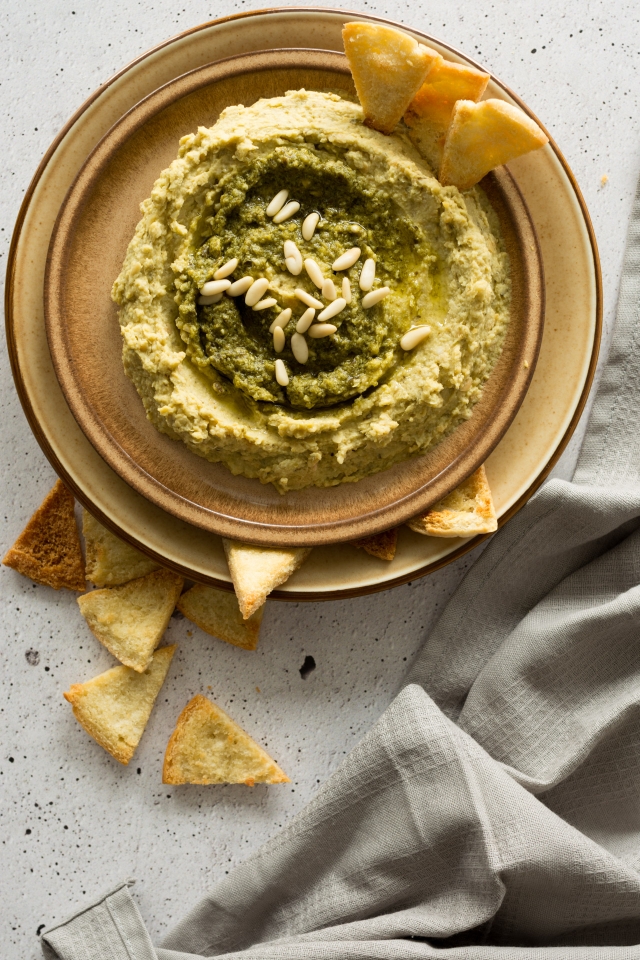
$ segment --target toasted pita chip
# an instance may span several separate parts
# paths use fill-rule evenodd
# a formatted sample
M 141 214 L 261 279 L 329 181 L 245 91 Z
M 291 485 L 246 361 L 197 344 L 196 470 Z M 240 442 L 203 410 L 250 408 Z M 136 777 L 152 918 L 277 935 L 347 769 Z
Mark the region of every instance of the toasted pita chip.
M 216 589 L 202 584 L 197 584 L 181 595 L 177 603 L 177 608 L 190 620 L 207 633 L 230 644 L 249 650 L 256 650 L 264 607 L 260 607 L 249 619 L 244 620 L 240 612 L 238 600 L 234 593 Z
M 403 32 L 383 25 L 363 22 L 346 23 L 343 29 L 343 38 L 345 50 L 361 105 L 368 125 L 384 133 L 391 133 L 425 80 L 434 63 L 442 59 L 437 52 L 421 44 Z
M 352 541 L 353 546 L 363 549 L 372 556 L 383 560 L 390 561 L 394 559 L 397 545 L 397 527 L 393 529 L 374 535 Z
M 241 543 L 223 538 L 223 544 L 232 580 L 242 616 L 246 621 L 265 601 L 267 596 L 278 586 L 287 580 L 295 570 L 299 568 L 310 552 L 311 548 L 265 548 Z
M 122 540 L 97 521 L 88 511 L 83 510 L 83 533 L 85 538 L 86 556 L 86 579 L 98 587 L 121 585 L 131 580 L 136 579 L 160 568 L 159 564 Z
M 497 528 L 497 518 L 484 466 L 482 466 L 426 514 L 412 519 L 407 524 L 415 532 L 429 536 L 442 537 L 468 537 L 495 532 Z
M 433 170 L 437 172 L 441 164 L 444 142 L 456 101 L 463 99 L 475 102 L 479 100 L 486 88 L 490 75 L 469 66 L 455 63 L 442 59 L 434 64 L 426 80 L 410 104 L 403 120 L 410 129 L 410 137 L 423 157 L 429 162 Z
M 242 783 L 252 786 L 256 783 L 285 783 L 290 781 L 286 775 L 261 747 L 221 709 L 204 696 L 196 695 L 187 705 L 179 716 L 176 727 L 167 745 L 163 769 L 163 783 L 172 784 L 192 783 L 197 784 Z
M 129 763 L 143 734 L 157 696 L 162 686 L 176 648 L 175 645 L 157 649 L 144 673 L 139 673 L 127 667 L 118 666 L 82 684 L 74 684 L 64 696 L 72 705 L 75 717 L 88 733 L 119 762 L 125 765 Z
M 31 518 L 23 531 L 5 556 L 2 563 L 34 581 L 57 589 L 64 588 L 76 591 L 84 591 L 86 587 L 81 546 L 74 511 L 74 497 L 59 479 Z
M 548 141 L 548 137 L 533 120 L 517 107 L 496 99 L 489 99 L 477 103 L 467 100 L 459 100 L 455 105 L 444 146 L 439 178 L 442 185 L 454 185 L 463 190 L 469 189 L 491 170 L 521 155 L 544 146 Z
M 94 635 L 120 662 L 139 672 L 145 671 L 165 631 L 183 586 L 183 577 L 166 570 L 158 570 L 121 586 L 92 591 L 77 599 L 80 609 Z

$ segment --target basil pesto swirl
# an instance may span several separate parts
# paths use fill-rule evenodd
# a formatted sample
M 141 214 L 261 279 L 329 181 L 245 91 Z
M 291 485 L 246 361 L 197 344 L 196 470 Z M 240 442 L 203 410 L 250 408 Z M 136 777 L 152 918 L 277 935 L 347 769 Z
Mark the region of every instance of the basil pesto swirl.
M 398 341 L 413 323 L 427 321 L 427 308 L 414 309 L 421 293 L 437 291 L 438 259 L 422 228 L 402 212 L 392 198 L 379 191 L 369 178 L 354 171 L 329 145 L 278 146 L 226 182 L 212 210 L 204 212 L 196 237 L 200 244 L 190 255 L 186 269 L 175 282 L 181 296 L 177 324 L 191 360 L 205 373 L 210 366 L 230 380 L 233 386 L 256 401 L 275 402 L 305 409 L 330 406 L 350 399 L 373 387 L 405 357 Z M 306 307 L 293 293 L 300 286 L 316 297 L 321 295 L 304 271 L 298 278 L 287 272 L 283 250 L 287 239 L 296 243 L 304 257 L 314 259 L 326 276 L 339 284 L 345 274 L 350 280 L 353 300 L 333 321 L 338 330 L 330 337 L 308 340 L 308 359 L 301 365 L 294 356 L 289 342 Z M 234 276 L 268 277 L 276 305 L 259 313 L 244 304 L 244 296 L 223 297 L 216 303 L 198 306 L 199 290 L 221 265 L 235 258 L 239 262 Z M 390 286 L 397 299 L 386 299 L 366 311 L 358 281 L 364 257 L 375 258 L 378 283 Z M 284 329 L 287 343 L 281 355 L 290 378 L 286 389 L 274 379 L 275 354 L 270 326 L 280 312 L 289 307 L 293 314 Z M 296 217 L 277 224 L 265 214 L 270 201 L 284 187 L 301 205 Z M 335 272 L 330 267 L 346 249 L 356 244 L 362 249 L 362 258 L 347 271 Z M 320 213 L 319 223 L 310 241 L 303 240 L 300 227 L 309 212 Z

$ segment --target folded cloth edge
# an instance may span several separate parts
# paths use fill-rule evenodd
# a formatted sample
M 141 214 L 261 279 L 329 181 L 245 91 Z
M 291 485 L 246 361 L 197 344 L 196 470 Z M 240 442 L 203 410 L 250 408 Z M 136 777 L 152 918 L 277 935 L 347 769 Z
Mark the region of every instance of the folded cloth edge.
M 107 957 L 111 960 L 157 960 L 157 956 L 144 923 L 129 889 L 136 881 L 128 878 L 106 892 L 58 924 L 45 930 L 40 937 L 43 953 L 47 960 L 84 960 Z

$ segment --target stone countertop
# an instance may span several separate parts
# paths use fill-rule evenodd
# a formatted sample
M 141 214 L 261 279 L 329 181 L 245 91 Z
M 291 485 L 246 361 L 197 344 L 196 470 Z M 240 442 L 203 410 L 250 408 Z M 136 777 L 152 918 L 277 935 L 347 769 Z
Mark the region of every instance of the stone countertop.
M 474 558 L 473 554 L 426 578 L 375 596 L 350 601 L 310 604 L 268 603 L 260 648 L 253 655 L 211 639 L 184 619 L 173 618 L 165 639 L 180 646 L 137 754 L 128 768 L 119 766 L 82 731 L 62 697 L 63 690 L 112 666 L 113 660 L 92 636 L 77 609 L 75 595 L 35 585 L 5 567 L 0 572 L 3 667 L 1 672 L 0 833 L 2 848 L 0 955 L 7 960 L 28 960 L 41 956 L 36 933 L 128 875 L 139 878 L 134 893 L 155 941 L 197 901 L 211 885 L 272 835 L 303 805 L 388 705 L 407 667 L 447 599 Z M 517 91 L 549 128 L 577 177 L 594 221 L 603 268 L 605 303 L 605 352 L 613 318 L 627 223 L 640 166 L 640 10 L 634 2 L 488 0 L 484 4 L 463 0 L 425 0 L 420 4 L 364 0 L 362 9 L 406 22 L 465 51 Z M 207 19 L 264 5 L 243 0 L 183 0 L 177 8 L 167 0 L 46 0 L 4 0 L 0 14 L 0 108 L 5 139 L 0 177 L 0 268 L 3 278 L 12 229 L 24 191 L 41 157 L 60 127 L 92 90 L 139 53 L 170 36 Z M 209 693 L 273 754 L 293 780 L 284 787 L 169 788 L 161 784 L 161 763 L 167 739 L 181 708 L 195 692 Z M 54 475 L 29 430 L 13 386 L 6 349 L 1 358 L 2 503 L 0 548 L 4 554 L 54 481 Z M 579 430 L 554 473 L 569 478 L 579 446 Z M 317 668 L 303 680 L 299 670 L 309 654 Z

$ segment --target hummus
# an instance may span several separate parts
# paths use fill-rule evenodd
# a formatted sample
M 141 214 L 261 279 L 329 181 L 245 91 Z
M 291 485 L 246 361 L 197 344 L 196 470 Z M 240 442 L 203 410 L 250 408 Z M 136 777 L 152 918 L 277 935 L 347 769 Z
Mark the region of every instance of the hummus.
M 402 131 L 388 137 L 363 125 L 362 108 L 335 95 L 300 90 L 247 107 L 228 107 L 213 127 L 182 138 L 178 157 L 154 184 L 112 293 L 120 308 L 124 364 L 155 427 L 211 461 L 225 463 L 232 472 L 273 484 L 281 491 L 357 480 L 426 451 L 468 418 L 499 355 L 509 317 L 509 265 L 495 215 L 480 187 L 463 193 L 440 185 Z M 341 295 L 343 278 L 350 280 L 351 300 L 330 321 L 336 331 L 319 338 L 304 332 L 308 358 L 301 364 L 292 351 L 291 338 L 307 306 L 299 297 L 301 290 L 328 307 L 332 293 L 323 295 L 304 270 L 292 274 L 285 263 L 284 243 L 293 240 L 304 259 L 312 258 Z M 244 296 L 201 297 L 200 291 L 222 266 L 237 259 L 237 266 L 228 280 L 267 278 L 266 298 L 275 302 L 264 309 L 246 305 Z M 358 282 L 366 259 L 376 262 L 372 291 L 388 287 L 387 295 L 370 306 Z M 284 222 L 266 212 L 271 200 L 284 188 L 300 208 Z M 275 351 L 273 324 L 284 310 L 291 310 L 280 354 Z M 361 255 L 349 269 L 332 270 L 335 260 L 356 246 Z M 301 224 L 314 211 L 318 222 L 311 239 L 303 240 Z M 407 339 L 404 334 L 415 326 L 429 326 L 428 334 Z

